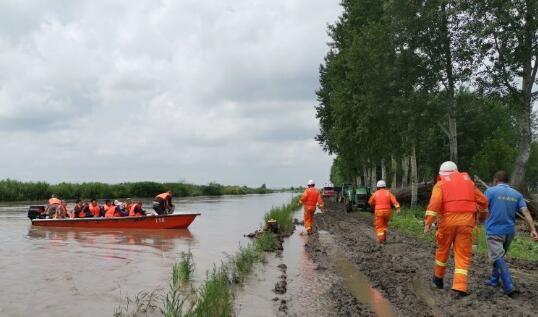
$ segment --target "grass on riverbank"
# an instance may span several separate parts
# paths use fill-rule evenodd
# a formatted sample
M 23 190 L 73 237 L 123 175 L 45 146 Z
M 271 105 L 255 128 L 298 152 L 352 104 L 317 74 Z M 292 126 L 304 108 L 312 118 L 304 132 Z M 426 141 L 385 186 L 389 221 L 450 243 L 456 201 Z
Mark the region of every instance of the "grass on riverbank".
M 295 196 L 289 204 L 280 207 L 272 208 L 269 212 L 265 214 L 264 218 L 265 222 L 271 219 L 276 220 L 279 226 L 280 231 L 282 235 L 289 235 L 293 230 L 293 216 L 294 212 L 298 209 L 299 196 Z
M 182 280 L 180 272 L 187 272 L 191 266 L 186 264 L 191 262 L 184 255 L 177 265 L 179 269 L 173 270 L 172 279 L 172 285 L 166 295 L 164 307 L 161 311 L 165 316 L 186 317 L 218 316 L 223 317 L 233 316 L 233 286 L 242 283 L 257 263 L 265 262 L 265 252 L 274 251 L 278 243 L 280 236 L 271 232 L 263 232 L 246 246 L 240 247 L 237 253 L 229 258 L 227 262 L 222 263 L 219 268 L 215 268 L 208 274 L 196 293 L 192 306 L 186 307 L 186 300 L 174 285 L 176 279 Z M 293 214 L 297 209 L 298 198 L 296 197 L 288 204 L 277 208 L 273 208 L 264 216 L 265 220 L 273 219 L 277 220 L 281 230 L 280 234 L 289 235 L 293 229 Z
M 176 289 L 179 288 L 181 284 L 190 281 L 194 272 L 194 265 L 192 253 L 190 249 L 186 252 L 182 252 L 180 261 L 174 264 L 172 270 L 172 284 Z
M 434 232 L 426 236 L 423 234 L 424 222 L 423 222 L 425 210 L 420 208 L 412 209 L 403 207 L 401 213 L 399 214 L 394 213 L 390 223 L 390 227 L 399 231 L 421 239 L 425 239 L 434 243 Z M 529 237 L 518 233 L 515 238 L 510 247 L 508 254 L 509 257 L 534 261 L 538 261 L 538 243 L 532 241 Z M 477 251 L 482 254 L 487 254 L 487 250 L 485 230 L 482 226 L 479 237 Z

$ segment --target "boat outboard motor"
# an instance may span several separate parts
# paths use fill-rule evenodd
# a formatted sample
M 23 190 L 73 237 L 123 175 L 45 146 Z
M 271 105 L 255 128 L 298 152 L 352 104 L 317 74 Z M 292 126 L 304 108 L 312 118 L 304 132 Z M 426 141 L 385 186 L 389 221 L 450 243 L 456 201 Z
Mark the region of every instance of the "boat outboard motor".
M 43 206 L 30 206 L 28 210 L 28 218 L 31 220 L 38 218 L 36 219 L 42 219 L 46 218 L 45 207 Z

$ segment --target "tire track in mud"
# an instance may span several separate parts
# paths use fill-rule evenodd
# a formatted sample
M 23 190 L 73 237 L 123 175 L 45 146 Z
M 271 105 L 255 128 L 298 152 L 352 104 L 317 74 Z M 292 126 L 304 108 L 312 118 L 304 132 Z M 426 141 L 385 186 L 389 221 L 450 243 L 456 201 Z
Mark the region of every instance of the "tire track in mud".
M 334 242 L 350 261 L 356 265 L 368 278 L 373 287 L 377 288 L 392 304 L 398 316 L 536 316 L 538 307 L 537 300 L 538 296 L 538 263 L 529 261 L 510 259 L 508 261 L 514 275 L 516 285 L 521 293 L 515 298 L 506 297 L 500 289 L 493 289 L 482 284 L 490 275 L 490 265 L 486 256 L 474 255 L 469 277 L 469 287 L 471 294 L 465 298 L 457 300 L 450 290 L 454 263 L 450 263 L 445 278 L 445 289 L 439 290 L 432 288 L 430 280 L 433 274 L 435 246 L 430 242 L 417 239 L 395 231 L 389 231 L 387 245 L 378 246 L 374 232 L 372 215 L 363 213 L 346 213 L 342 205 L 328 202 L 326 213 L 316 215 L 317 228 L 329 232 L 333 237 Z M 368 306 L 348 298 L 353 294 L 340 285 L 333 285 L 335 289 L 330 291 L 336 301 L 338 316 L 369 316 L 373 315 Z M 309 237 L 306 248 L 313 261 L 330 272 L 334 270 L 335 264 L 326 249 L 320 241 L 318 234 Z M 339 301 L 337 297 L 345 298 Z

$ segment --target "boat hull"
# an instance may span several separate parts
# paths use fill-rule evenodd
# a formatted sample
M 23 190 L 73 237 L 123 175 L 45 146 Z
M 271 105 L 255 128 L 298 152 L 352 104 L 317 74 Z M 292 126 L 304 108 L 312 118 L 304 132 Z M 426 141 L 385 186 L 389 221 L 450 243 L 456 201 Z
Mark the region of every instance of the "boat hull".
M 65 219 L 36 219 L 32 220 L 32 225 L 46 227 L 59 227 L 82 228 L 105 228 L 112 229 L 116 228 L 133 229 L 187 229 L 189 226 L 200 213 L 186 213 L 184 214 L 156 215 L 137 217 L 123 217 L 101 218 L 87 218 Z

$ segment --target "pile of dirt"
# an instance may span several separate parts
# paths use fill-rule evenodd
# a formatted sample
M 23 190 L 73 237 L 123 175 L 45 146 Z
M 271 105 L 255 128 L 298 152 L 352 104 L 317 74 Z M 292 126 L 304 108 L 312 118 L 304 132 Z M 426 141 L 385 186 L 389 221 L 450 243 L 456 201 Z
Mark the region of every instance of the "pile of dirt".
M 343 205 L 327 202 L 327 212 L 315 216 L 318 229 L 328 231 L 334 238 L 335 242 L 349 260 L 355 264 L 369 279 L 373 286 L 381 292 L 392 304 L 398 315 L 419 317 L 424 316 L 534 316 L 538 315 L 536 301 L 538 293 L 538 263 L 529 261 L 508 259 L 514 277 L 515 283 L 521 293 L 516 298 L 510 298 L 504 295 L 501 290 L 485 286 L 483 282 L 489 277 L 491 267 L 487 257 L 475 254 L 469 276 L 470 296 L 457 300 L 450 289 L 452 279 L 453 263 L 449 264 L 445 281 L 445 289 L 439 290 L 432 287 L 430 281 L 433 274 L 435 246 L 431 243 L 394 231 L 389 232 L 387 243 L 383 247 L 377 244 L 371 213 L 346 213 Z M 342 299 L 337 302 L 339 311 L 343 312 L 340 316 L 368 316 L 372 314 L 367 308 L 346 297 L 346 291 L 334 289 Z M 316 235 L 310 236 L 306 248 L 313 261 L 321 267 L 330 268 L 334 266 Z

